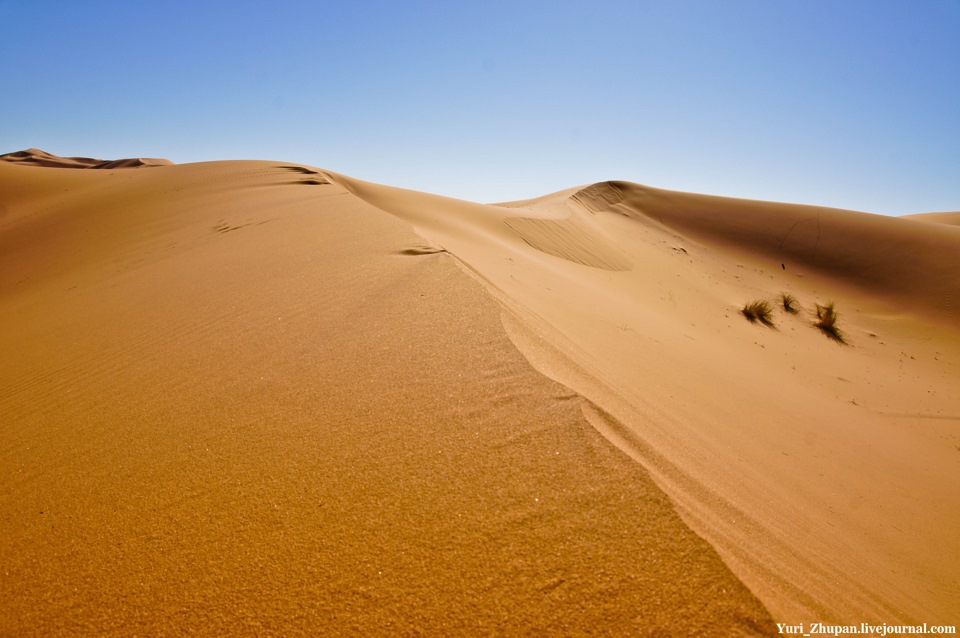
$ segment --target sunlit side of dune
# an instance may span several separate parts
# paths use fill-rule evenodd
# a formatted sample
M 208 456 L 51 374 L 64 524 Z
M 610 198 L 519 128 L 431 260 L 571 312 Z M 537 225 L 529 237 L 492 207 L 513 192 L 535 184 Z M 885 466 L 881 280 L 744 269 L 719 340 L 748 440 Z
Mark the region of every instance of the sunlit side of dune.
M 181 628 L 287 633 L 325 627 L 340 633 L 732 634 L 775 634 L 777 622 L 955 622 L 960 602 L 960 483 L 960 319 L 960 232 L 949 213 L 895 218 L 825 208 L 677 193 L 626 182 L 605 182 L 519 202 L 485 205 L 383 186 L 314 168 L 277 162 L 233 162 L 76 170 L 104 163 L 31 151 L 0 163 L 0 340 L 5 358 L 0 405 L 6 421 L 0 447 L 10 477 L 0 499 L 0 551 L 9 568 L 2 595 L 12 610 L 0 630 L 17 633 L 123 633 Z M 771 306 L 770 327 L 742 316 L 744 305 L 764 300 Z M 837 312 L 832 333 L 817 319 L 824 306 Z
M 535 370 L 507 335 L 536 328 L 508 308 L 507 329 L 501 319 L 506 298 L 470 272 L 470 260 L 414 233 L 408 221 L 385 213 L 309 167 L 273 162 L 231 162 L 94 170 L 0 161 L 0 389 L 2 489 L 0 493 L 1 635 L 55 635 L 770 635 L 774 620 L 708 543 L 688 527 L 647 471 L 600 434 L 588 419 L 599 411 L 585 398 Z M 481 251 L 503 239 L 537 261 L 542 253 L 512 234 L 538 241 L 550 224 L 520 221 L 463 239 Z M 587 252 L 614 266 L 627 263 L 620 250 L 606 254 L 606 239 L 587 239 Z M 580 241 L 561 228 L 559 243 Z M 453 233 L 465 222 L 452 216 Z
M 904 218 L 914 220 L 945 224 L 956 226 L 960 226 L 960 212 L 942 212 L 940 213 L 924 213 L 904 216 Z

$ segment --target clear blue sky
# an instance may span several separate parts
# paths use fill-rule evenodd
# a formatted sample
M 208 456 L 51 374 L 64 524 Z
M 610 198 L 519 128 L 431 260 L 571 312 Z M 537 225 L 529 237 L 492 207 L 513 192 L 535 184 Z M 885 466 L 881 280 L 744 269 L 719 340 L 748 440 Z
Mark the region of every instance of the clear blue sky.
M 775 0 L 405 1 L 37 0 L 0 0 L 0 153 L 34 146 L 57 154 L 102 157 L 161 156 L 179 163 L 218 159 L 273 159 L 311 164 L 372 181 L 481 201 L 521 199 L 599 180 L 621 179 L 678 190 L 817 204 L 890 214 L 960 209 L 960 0 Z

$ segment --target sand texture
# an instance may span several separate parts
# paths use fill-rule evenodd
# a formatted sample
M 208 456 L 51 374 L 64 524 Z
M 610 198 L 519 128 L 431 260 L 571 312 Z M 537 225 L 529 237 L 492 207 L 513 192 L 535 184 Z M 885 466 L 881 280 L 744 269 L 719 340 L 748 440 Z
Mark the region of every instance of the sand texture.
M 862 213 L 671 192 L 624 182 L 601 183 L 522 202 L 486 206 L 367 182 L 310 167 L 260 160 L 175 165 L 163 160 L 60 158 L 33 149 L 0 160 L 0 561 L 0 635 L 611 635 L 775 635 L 775 621 L 956 623 L 960 609 L 960 227 L 941 217 L 887 218 Z M 759 298 L 771 301 L 773 328 L 745 320 L 739 308 Z M 840 315 L 835 339 L 814 327 L 816 305 L 832 302 Z M 781 291 L 796 296 L 797 315 L 778 306 Z

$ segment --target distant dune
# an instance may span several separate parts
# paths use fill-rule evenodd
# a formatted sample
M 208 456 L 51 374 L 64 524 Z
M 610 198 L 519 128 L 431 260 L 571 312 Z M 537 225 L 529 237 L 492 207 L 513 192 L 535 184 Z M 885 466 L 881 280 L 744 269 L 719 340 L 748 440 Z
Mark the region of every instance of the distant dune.
M 904 216 L 903 218 L 907 219 L 952 225 L 956 226 L 960 226 L 960 212 L 942 212 L 940 213 L 924 213 Z
M 173 164 L 169 160 L 156 158 L 137 158 L 114 160 L 104 160 L 82 157 L 59 157 L 38 149 L 29 149 L 21 151 L 0 155 L 0 160 L 12 163 L 57 168 L 81 168 L 104 169 L 129 168 L 148 166 L 163 166 Z
M 960 482 L 960 262 L 960 231 L 948 215 L 890 218 L 848 211 L 672 192 L 626 182 L 604 182 L 519 202 L 485 205 L 370 183 L 313 167 L 257 160 L 173 165 L 163 160 L 61 158 L 33 149 L 0 156 L 0 399 L 3 487 L 0 493 L 1 635 L 260 634 L 293 635 L 777 635 L 776 622 L 954 624 L 960 612 Z M 772 328 L 748 321 L 739 311 L 757 299 L 770 302 Z M 817 308 L 833 303 L 841 340 L 817 328 Z

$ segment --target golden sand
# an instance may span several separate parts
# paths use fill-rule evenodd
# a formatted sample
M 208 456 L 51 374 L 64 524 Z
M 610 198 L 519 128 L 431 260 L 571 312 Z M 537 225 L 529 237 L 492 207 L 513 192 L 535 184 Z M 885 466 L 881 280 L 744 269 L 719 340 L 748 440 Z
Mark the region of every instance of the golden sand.
M 171 166 L 164 161 L 79 162 L 33 151 L 0 163 L 0 399 L 3 487 L 0 493 L 1 635 L 772 635 L 778 622 L 956 622 L 959 605 L 960 437 L 959 229 L 953 224 L 669 192 L 617 181 L 523 202 L 488 206 L 372 184 L 309 167 L 247 160 Z M 775 330 L 751 324 L 738 314 L 745 302 L 795 294 L 801 313 L 774 312 Z M 811 324 L 815 304 L 835 302 L 846 346 L 830 341 Z

